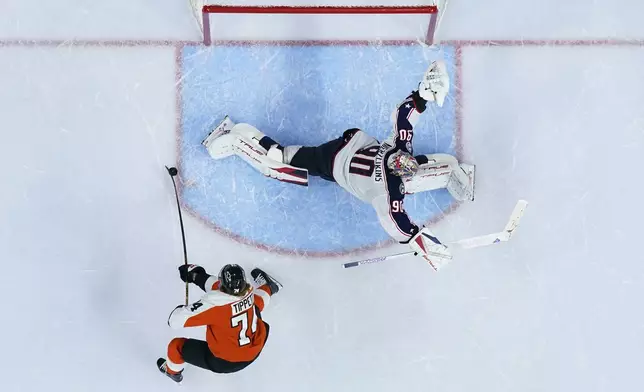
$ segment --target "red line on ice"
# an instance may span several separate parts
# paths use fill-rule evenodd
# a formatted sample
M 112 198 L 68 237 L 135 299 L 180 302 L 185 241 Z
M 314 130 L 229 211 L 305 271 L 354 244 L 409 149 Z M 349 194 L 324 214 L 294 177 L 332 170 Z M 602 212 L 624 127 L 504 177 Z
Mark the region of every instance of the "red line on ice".
M 198 46 L 203 44 L 199 41 L 181 40 L 150 40 L 86 39 L 51 40 L 35 39 L 0 39 L 0 47 L 51 47 L 66 46 L 115 47 L 160 46 Z M 535 40 L 527 39 L 525 40 L 443 40 L 440 44 L 459 46 L 502 46 L 506 47 L 539 46 L 644 46 L 644 39 L 569 39 Z M 392 45 L 413 45 L 419 42 L 415 40 L 390 40 L 378 41 L 354 40 L 290 40 L 286 41 L 280 40 L 259 41 L 243 40 L 227 40 L 225 41 L 213 41 L 213 45 L 225 45 L 229 46 L 240 45 L 279 45 L 284 46 L 303 45 L 307 46 L 330 45 L 371 45 L 375 44 Z

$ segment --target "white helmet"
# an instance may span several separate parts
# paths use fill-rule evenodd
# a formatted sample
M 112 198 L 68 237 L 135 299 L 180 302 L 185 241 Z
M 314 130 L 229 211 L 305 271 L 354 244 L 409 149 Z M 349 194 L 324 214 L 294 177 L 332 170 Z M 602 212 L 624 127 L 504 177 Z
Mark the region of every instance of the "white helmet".
M 401 177 L 410 177 L 414 175 L 418 169 L 418 163 L 414 157 L 410 154 L 401 150 L 399 150 L 394 153 L 390 155 L 387 161 L 387 166 L 391 171 L 395 175 Z

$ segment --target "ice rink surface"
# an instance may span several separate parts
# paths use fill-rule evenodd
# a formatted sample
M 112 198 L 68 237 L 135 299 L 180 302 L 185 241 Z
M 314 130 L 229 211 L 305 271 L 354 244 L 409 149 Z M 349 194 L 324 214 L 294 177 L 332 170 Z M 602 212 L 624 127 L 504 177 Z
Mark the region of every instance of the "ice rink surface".
M 644 28 L 639 19 L 644 6 L 637 0 L 623 0 L 602 4 L 578 0 L 541 2 L 490 0 L 485 3 L 451 0 L 439 28 L 440 47 L 400 46 L 342 48 L 337 46 L 203 47 L 189 7 L 181 1 L 114 0 L 107 3 L 4 0 L 0 6 L 0 96 L 2 140 L 0 144 L 0 218 L 2 334 L 5 338 L 0 365 L 6 375 L 1 391 L 173 391 L 177 387 L 153 366 L 173 336 L 203 337 L 203 329 L 172 331 L 165 325 L 169 312 L 183 301 L 183 286 L 175 270 L 183 258 L 172 185 L 162 165 L 181 162 L 183 203 L 195 213 L 185 215 L 189 259 L 215 273 L 228 262 L 261 267 L 276 275 L 285 286 L 263 315 L 272 333 L 259 360 L 238 375 L 216 375 L 188 367 L 182 387 L 194 391 L 228 390 L 247 391 L 639 391 L 644 389 L 638 370 L 644 358 L 644 268 L 639 244 L 642 216 L 640 168 L 644 165 L 644 76 Z M 500 230 L 519 197 L 531 202 L 515 238 L 501 246 L 456 252 L 454 262 L 439 273 L 414 257 L 343 271 L 341 262 L 407 250 L 404 246 L 386 246 L 342 256 L 318 257 L 300 251 L 341 252 L 387 239 L 373 222 L 360 231 L 357 219 L 343 225 L 332 216 L 369 217 L 369 211 L 330 184 L 315 180 L 307 190 L 262 178 L 236 158 L 215 163 L 197 146 L 203 133 L 226 112 L 267 128 L 286 143 L 320 143 L 349 127 L 362 126 L 379 138 L 388 132 L 388 114 L 424 71 L 423 63 L 442 56 L 450 65 L 453 87 L 446 109 L 434 109 L 420 124 L 417 152 L 457 152 L 463 160 L 477 165 L 476 201 L 443 213 L 452 200 L 439 194 L 417 197 L 409 210 L 418 220 L 440 217 L 431 229 L 446 241 Z M 250 212 L 263 197 L 272 204 L 257 223 Z M 343 28 L 320 31 L 321 39 L 345 39 Z M 368 60 L 362 68 L 355 53 L 362 50 Z M 349 65 L 334 67 L 344 55 Z M 288 85 L 282 98 L 273 93 Z M 294 233 L 282 243 L 280 233 Z
M 185 47 L 182 53 L 182 69 L 187 71 L 181 88 L 182 112 L 181 143 L 182 173 L 186 178 L 183 195 L 187 206 L 214 227 L 266 247 L 284 252 L 340 253 L 388 242 L 389 236 L 382 228 L 372 207 L 360 201 L 333 183 L 317 178 L 312 179 L 309 187 L 290 186 L 263 176 L 239 158 L 214 161 L 200 143 L 213 127 L 228 114 L 233 121 L 250 123 L 284 145 L 318 145 L 340 137 L 346 129 L 356 127 L 367 130 L 380 140 L 386 139 L 392 131 L 391 114 L 396 107 L 417 85 L 427 67 L 427 58 L 448 58 L 449 69 L 454 71 L 454 49 L 425 51 L 419 45 L 363 46 L 251 46 L 220 47 L 206 53 L 199 47 Z M 440 109 L 431 105 L 417 126 L 423 130 L 414 137 L 414 154 L 442 152 L 454 154 L 458 143 L 455 130 L 455 104 L 450 100 Z M 407 211 L 420 223 L 437 219 L 455 203 L 446 190 L 409 196 L 406 200 Z M 227 203 L 231 208 L 220 208 Z

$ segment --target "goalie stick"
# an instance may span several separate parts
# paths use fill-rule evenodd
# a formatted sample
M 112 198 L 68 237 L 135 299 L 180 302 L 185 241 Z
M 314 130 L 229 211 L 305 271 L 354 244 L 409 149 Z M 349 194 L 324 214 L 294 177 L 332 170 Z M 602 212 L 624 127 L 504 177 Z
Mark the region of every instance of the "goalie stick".
M 517 228 L 528 204 L 526 200 L 519 200 L 515 206 L 510 218 L 503 231 L 495 233 L 463 239 L 458 241 L 450 242 L 445 244 L 454 247 L 458 247 L 464 249 L 470 249 L 509 241 Z M 351 262 L 343 264 L 343 268 L 348 268 L 355 267 L 366 264 L 371 264 L 411 255 L 415 255 L 414 251 L 400 253 L 358 261 Z

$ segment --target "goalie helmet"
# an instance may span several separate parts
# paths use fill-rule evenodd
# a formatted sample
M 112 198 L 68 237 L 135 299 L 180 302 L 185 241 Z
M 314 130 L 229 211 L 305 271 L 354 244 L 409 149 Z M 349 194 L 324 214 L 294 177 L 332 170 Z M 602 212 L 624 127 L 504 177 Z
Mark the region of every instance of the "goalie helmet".
M 387 161 L 387 166 L 391 171 L 394 175 L 405 178 L 406 177 L 410 177 L 414 175 L 418 169 L 418 163 L 414 157 L 410 154 L 401 150 L 399 150 L 394 153 L 390 155 Z
M 245 273 L 242 267 L 236 264 L 228 264 L 223 267 L 220 272 L 218 277 L 221 284 L 220 290 L 225 293 L 232 295 L 239 295 L 246 291 L 247 285 Z

